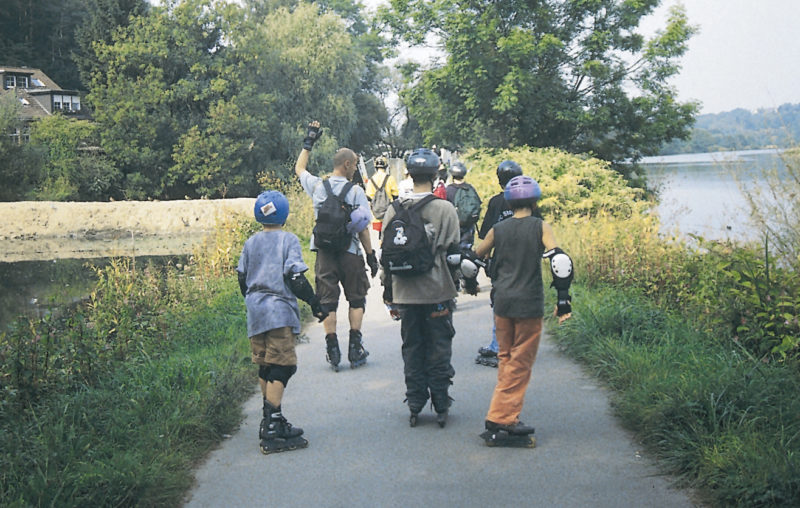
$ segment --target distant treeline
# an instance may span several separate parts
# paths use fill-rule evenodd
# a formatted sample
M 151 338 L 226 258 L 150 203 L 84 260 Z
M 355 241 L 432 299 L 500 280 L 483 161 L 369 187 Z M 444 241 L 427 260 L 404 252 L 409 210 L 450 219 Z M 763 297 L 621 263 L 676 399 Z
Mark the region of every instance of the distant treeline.
M 777 108 L 761 109 L 754 112 L 739 108 L 728 112 L 699 115 L 690 136 L 687 140 L 677 139 L 665 144 L 661 152 L 662 156 L 672 154 L 754 149 L 773 147 L 785 147 L 794 146 L 800 139 L 800 104 L 784 104 Z

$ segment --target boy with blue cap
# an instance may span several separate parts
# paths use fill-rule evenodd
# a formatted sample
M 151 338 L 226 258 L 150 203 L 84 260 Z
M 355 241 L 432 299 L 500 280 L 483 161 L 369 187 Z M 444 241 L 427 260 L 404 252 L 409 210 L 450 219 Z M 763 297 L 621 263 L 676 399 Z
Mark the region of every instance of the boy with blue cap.
M 261 193 L 255 201 L 254 213 L 256 221 L 263 225 L 263 230 L 251 236 L 244 244 L 237 269 L 239 285 L 247 307 L 247 329 L 250 340 L 253 363 L 259 365 L 259 380 L 263 398 L 263 418 L 259 428 L 260 448 L 264 454 L 307 447 L 308 443 L 301 428 L 293 427 L 282 414 L 281 405 L 284 390 L 297 368 L 294 336 L 300 332 L 300 316 L 297 297 L 310 305 L 314 316 L 321 321 L 327 316 L 305 275 L 308 268 L 303 260 L 299 240 L 295 235 L 282 229 L 289 214 L 289 202 L 281 192 L 272 190 Z

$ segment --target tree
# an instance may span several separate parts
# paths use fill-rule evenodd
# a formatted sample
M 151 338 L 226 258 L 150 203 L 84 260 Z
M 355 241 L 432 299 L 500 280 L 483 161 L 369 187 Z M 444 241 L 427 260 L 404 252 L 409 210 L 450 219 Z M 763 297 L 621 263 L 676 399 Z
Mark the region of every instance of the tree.
M 128 24 L 112 30 L 111 41 L 96 41 L 91 45 L 96 57 L 89 97 L 95 109 L 95 118 L 101 126 L 101 145 L 123 172 L 123 193 L 130 198 L 169 198 L 253 195 L 258 189 L 258 173 L 288 178 L 304 126 L 312 117 L 324 122 L 326 133 L 314 153 L 313 163 L 328 162 L 335 149 L 352 141 L 367 147 L 379 139 L 383 110 L 364 87 L 367 60 L 365 47 L 349 32 L 350 22 L 333 12 L 323 12 L 318 5 L 288 1 L 249 1 L 242 6 L 214 0 L 174 0 L 129 19 Z
M 72 56 L 84 83 L 91 83 L 92 75 L 103 72 L 105 70 L 98 62 L 93 46 L 98 43 L 109 44 L 113 42 L 112 36 L 115 30 L 128 26 L 132 17 L 146 14 L 149 3 L 145 0 L 85 0 L 87 12 L 83 21 L 76 29 L 75 37 L 77 46 Z
M 173 151 L 180 139 L 194 127 L 204 123 L 211 104 L 232 94 L 226 78 L 228 49 L 222 42 L 226 21 L 222 11 L 213 0 L 186 0 L 179 3 L 171 2 L 162 7 L 153 7 L 148 14 L 131 17 L 129 24 L 114 31 L 111 43 L 99 41 L 93 45 L 97 60 L 97 69 L 91 76 L 91 91 L 88 97 L 93 105 L 95 119 L 101 127 L 101 145 L 124 174 L 123 188 L 126 197 L 136 199 L 192 196 L 196 195 L 190 182 L 191 175 L 171 170 L 174 164 Z
M 16 201 L 27 198 L 39 176 L 41 163 L 38 154 L 29 144 L 21 142 L 18 137 L 9 135 L 13 133 L 20 133 L 25 127 L 19 116 L 21 107 L 15 94 L 11 93 L 0 94 L 0 201 Z
M 414 44 L 434 35 L 447 55 L 444 64 L 420 71 L 400 95 L 408 107 L 410 121 L 418 122 L 427 144 L 489 146 L 555 146 L 574 152 L 587 152 L 614 163 L 656 153 L 665 140 L 687 136 L 698 105 L 678 102 L 667 80 L 679 70 L 676 60 L 686 51 L 687 41 L 693 32 L 682 9 L 673 7 L 666 28 L 647 41 L 637 31 L 640 20 L 657 6 L 660 0 L 621 1 L 617 0 L 544 0 L 540 1 L 440 0 L 434 2 L 391 0 L 391 7 L 382 14 L 397 35 Z
M 107 157 L 99 151 L 97 146 L 98 136 L 97 125 L 86 120 L 76 120 L 59 114 L 38 120 L 32 127 L 30 143 L 43 154 L 43 163 L 41 176 L 36 186 L 35 198 L 43 200 L 85 200 L 100 201 L 120 195 L 120 173 Z

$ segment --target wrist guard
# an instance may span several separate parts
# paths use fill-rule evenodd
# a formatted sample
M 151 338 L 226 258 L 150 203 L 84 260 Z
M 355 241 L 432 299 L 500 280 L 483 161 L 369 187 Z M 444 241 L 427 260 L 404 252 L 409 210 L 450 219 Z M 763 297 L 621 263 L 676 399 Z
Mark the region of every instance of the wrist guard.
M 293 272 L 284 276 L 287 285 L 293 294 L 298 298 L 309 304 L 309 305 L 316 300 L 316 296 L 310 284 L 306 278 L 304 272 Z
M 311 151 L 315 142 L 320 138 L 323 132 L 322 128 L 309 125 L 307 129 L 307 133 L 303 141 L 303 148 L 309 151 Z
M 246 278 L 246 274 L 239 272 L 237 272 L 238 281 L 240 290 L 243 297 L 246 296 L 247 291 Z

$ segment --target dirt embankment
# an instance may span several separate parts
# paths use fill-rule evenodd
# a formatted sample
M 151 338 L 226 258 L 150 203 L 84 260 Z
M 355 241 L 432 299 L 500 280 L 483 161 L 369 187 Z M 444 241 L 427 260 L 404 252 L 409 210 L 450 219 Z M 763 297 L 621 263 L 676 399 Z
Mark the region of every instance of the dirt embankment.
M 140 255 L 152 255 L 188 252 L 187 247 L 194 243 L 214 227 L 219 217 L 232 214 L 252 215 L 253 198 L 238 198 L 221 200 L 83 202 L 24 202 L 0 203 L 0 214 L 4 219 L 0 224 L 0 261 L 13 261 L 73 257 L 91 257 L 126 254 L 133 246 Z M 176 250 L 176 245 L 184 246 Z

